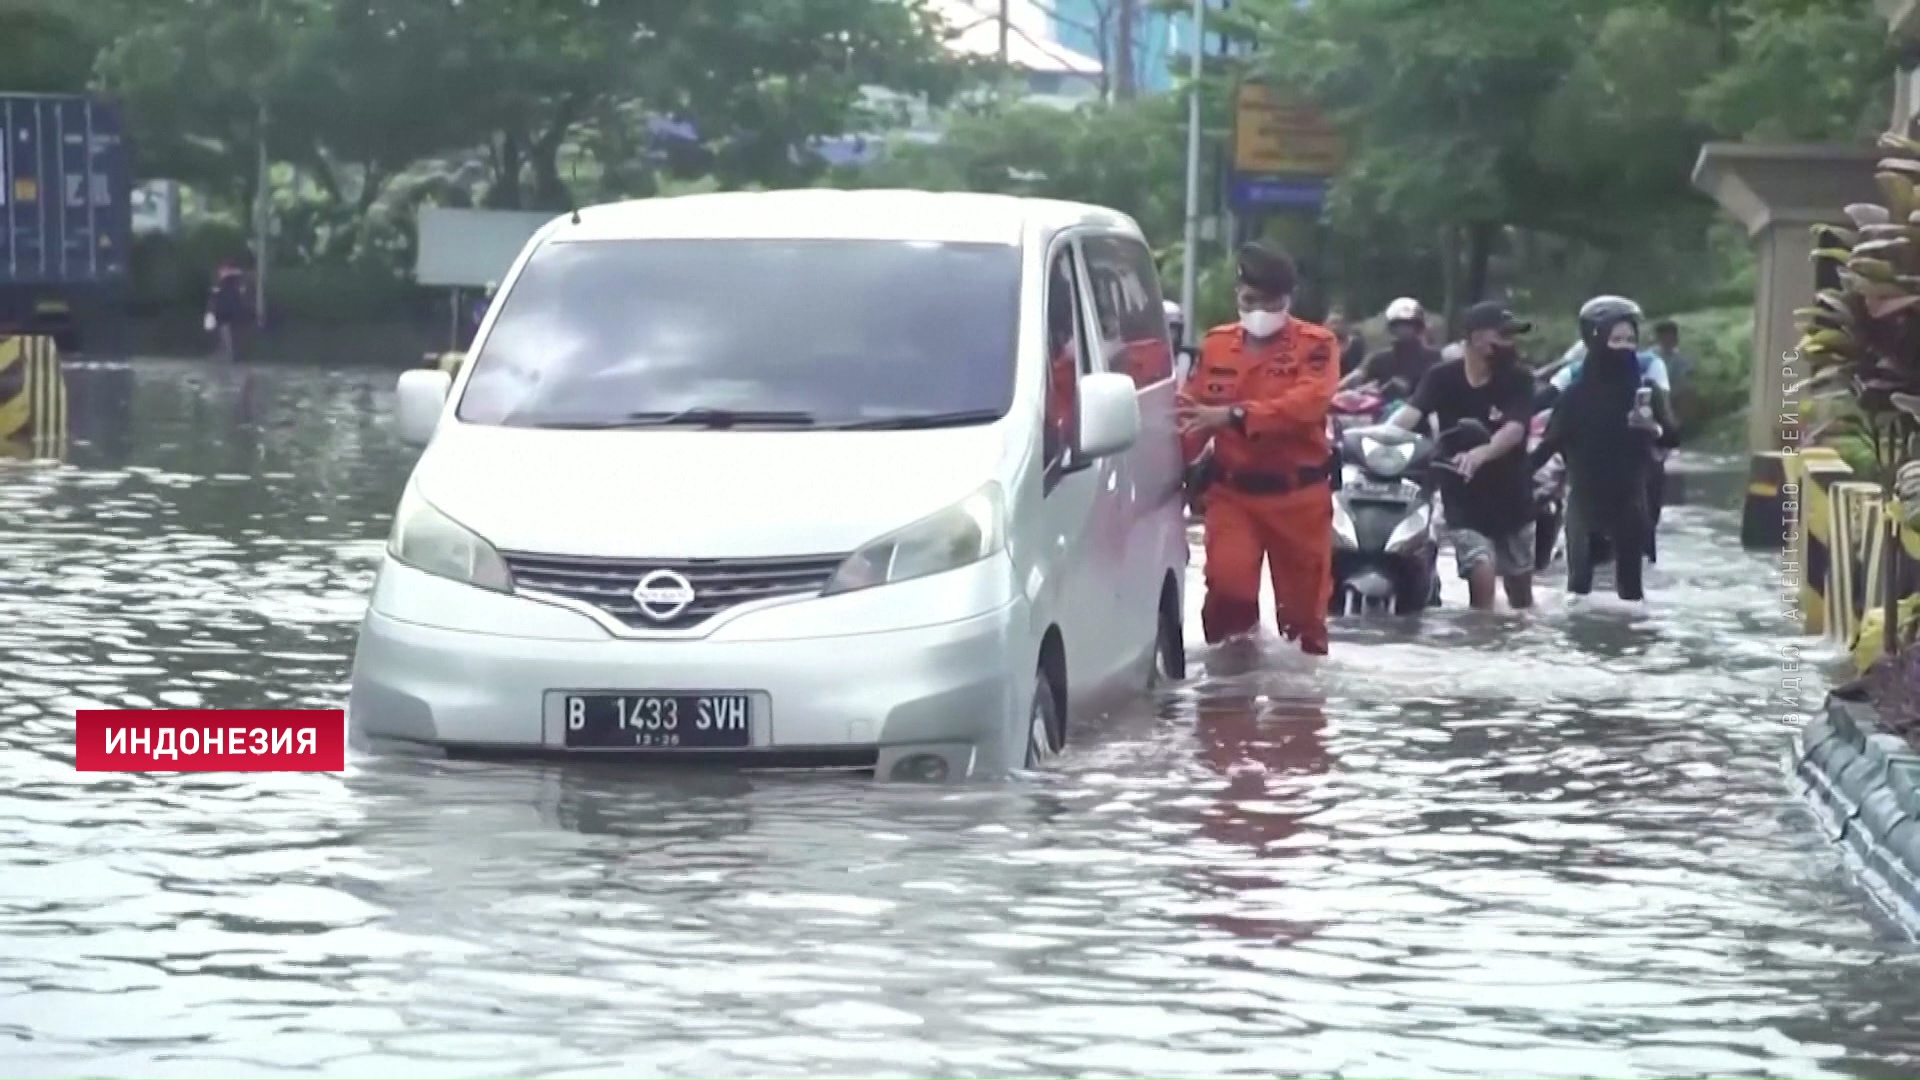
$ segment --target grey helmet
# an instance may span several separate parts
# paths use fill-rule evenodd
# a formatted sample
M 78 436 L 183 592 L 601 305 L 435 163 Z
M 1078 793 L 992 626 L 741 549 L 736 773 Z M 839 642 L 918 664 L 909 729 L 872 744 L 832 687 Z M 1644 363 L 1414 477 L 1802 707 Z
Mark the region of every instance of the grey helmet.
M 1578 317 L 1580 339 L 1590 353 L 1598 351 L 1605 346 L 1606 340 L 1614 325 L 1624 320 L 1634 323 L 1636 330 L 1644 319 L 1644 312 L 1638 304 L 1629 298 L 1615 295 L 1604 295 L 1592 298 L 1581 307 Z

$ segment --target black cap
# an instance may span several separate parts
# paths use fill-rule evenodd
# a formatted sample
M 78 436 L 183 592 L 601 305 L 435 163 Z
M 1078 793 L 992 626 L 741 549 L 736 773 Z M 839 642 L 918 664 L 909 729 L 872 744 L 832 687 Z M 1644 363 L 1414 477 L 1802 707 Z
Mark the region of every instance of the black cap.
M 1242 246 L 1238 253 L 1238 283 L 1272 297 L 1291 296 L 1296 289 L 1297 273 L 1293 261 L 1284 251 L 1259 242 L 1252 242 Z
M 1509 333 L 1524 334 L 1532 329 L 1532 322 L 1519 320 L 1511 311 L 1498 301 L 1483 301 L 1467 309 L 1462 318 L 1463 334 L 1486 330 L 1504 330 Z

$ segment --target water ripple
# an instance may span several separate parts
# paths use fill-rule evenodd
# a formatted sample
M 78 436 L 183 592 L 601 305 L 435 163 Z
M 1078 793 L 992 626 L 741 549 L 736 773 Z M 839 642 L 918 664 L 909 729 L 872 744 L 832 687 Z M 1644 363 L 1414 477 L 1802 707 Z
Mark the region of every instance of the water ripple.
M 262 1076 L 991 1075 L 1870 1076 L 1920 1064 L 1914 953 L 1862 905 L 1780 774 L 1779 626 L 1770 568 L 1738 552 L 1725 512 L 1675 509 L 1648 612 L 1572 605 L 1548 581 L 1539 611 L 1521 617 L 1462 612 L 1458 592 L 1422 625 L 1345 626 L 1324 663 L 1287 655 L 1274 643 L 1195 656 L 1198 677 L 1076 739 L 1058 773 L 1006 785 L 927 790 L 839 779 L 357 758 L 344 775 L 116 776 L 72 772 L 72 710 L 92 706 L 335 706 L 342 700 L 352 633 L 408 460 L 386 420 L 391 374 L 143 363 L 76 370 L 75 451 L 63 466 L 0 462 L 0 755 L 0 1063 L 17 1075 Z

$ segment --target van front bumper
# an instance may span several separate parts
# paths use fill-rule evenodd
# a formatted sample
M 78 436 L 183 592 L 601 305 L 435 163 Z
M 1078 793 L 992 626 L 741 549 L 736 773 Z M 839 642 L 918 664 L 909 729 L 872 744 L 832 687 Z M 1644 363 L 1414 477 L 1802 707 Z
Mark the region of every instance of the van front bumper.
M 870 767 L 886 778 L 902 763 L 924 778 L 960 778 L 998 773 L 1022 763 L 1009 757 L 1024 749 L 1034 662 L 1024 641 L 1025 607 L 1018 601 L 995 612 L 951 623 L 885 632 L 783 640 L 555 640 L 430 627 L 370 611 L 360 627 L 347 713 L 357 745 L 383 739 L 469 752 L 553 754 L 667 761 L 719 760 L 740 765 Z M 746 693 L 752 695 L 750 748 L 730 750 L 569 750 L 564 743 L 564 692 L 612 690 L 645 693 Z M 928 755 L 943 763 L 929 774 Z

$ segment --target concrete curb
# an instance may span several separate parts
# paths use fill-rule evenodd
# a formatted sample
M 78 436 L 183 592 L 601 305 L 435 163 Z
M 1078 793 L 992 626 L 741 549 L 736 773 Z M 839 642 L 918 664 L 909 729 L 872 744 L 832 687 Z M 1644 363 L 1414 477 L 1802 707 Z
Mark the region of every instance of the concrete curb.
M 1883 728 L 1872 705 L 1828 697 L 1821 712 L 1803 728 L 1793 747 L 1793 772 L 1829 839 L 1850 852 L 1867 887 L 1911 925 L 1920 914 L 1920 752 Z

